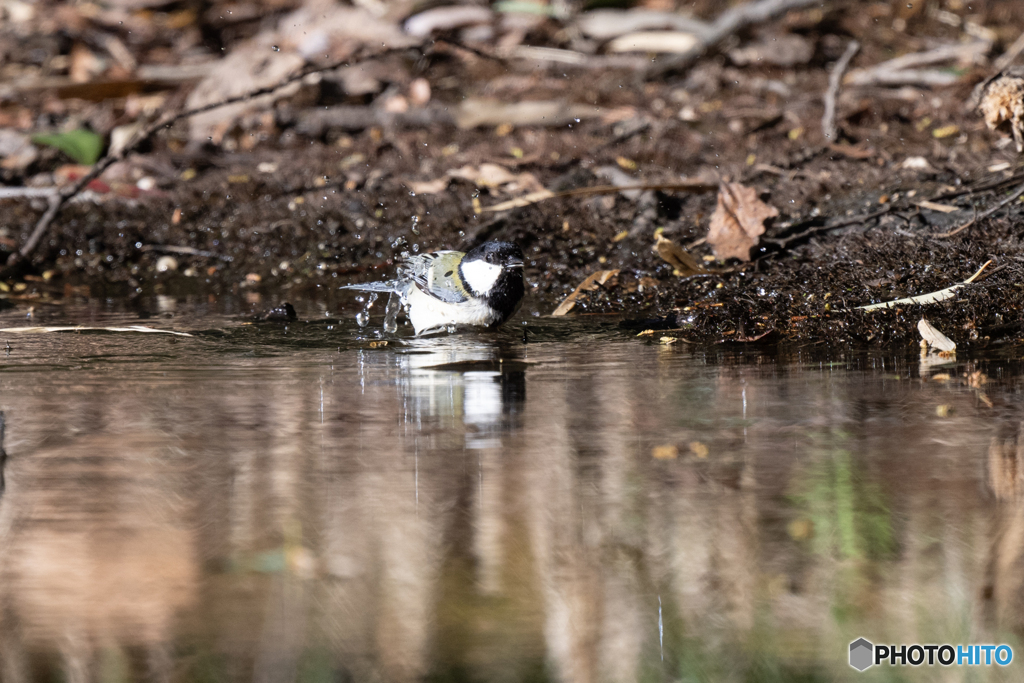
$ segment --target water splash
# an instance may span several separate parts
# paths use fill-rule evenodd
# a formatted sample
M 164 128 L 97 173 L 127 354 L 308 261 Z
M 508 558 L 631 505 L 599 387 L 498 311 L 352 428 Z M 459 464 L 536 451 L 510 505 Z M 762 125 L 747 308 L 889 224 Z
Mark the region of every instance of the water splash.
M 388 299 L 385 309 L 385 316 L 383 326 L 384 332 L 391 334 L 395 334 L 398 328 L 397 319 L 400 307 L 399 298 L 394 293 L 390 293 Z
M 370 292 L 363 310 L 356 314 L 356 321 L 359 327 L 362 328 L 366 327 L 369 322 L 370 310 L 378 297 L 378 293 Z

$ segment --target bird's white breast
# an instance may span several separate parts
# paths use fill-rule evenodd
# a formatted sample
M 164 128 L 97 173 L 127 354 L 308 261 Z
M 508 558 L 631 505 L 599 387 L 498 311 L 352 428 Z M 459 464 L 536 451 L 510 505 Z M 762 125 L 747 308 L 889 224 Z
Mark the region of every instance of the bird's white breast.
M 404 298 L 403 302 L 407 308 L 407 313 L 417 335 L 427 332 L 440 330 L 450 325 L 489 326 L 497 322 L 500 316 L 483 301 L 471 300 L 459 303 L 444 302 L 426 294 L 413 284 Z

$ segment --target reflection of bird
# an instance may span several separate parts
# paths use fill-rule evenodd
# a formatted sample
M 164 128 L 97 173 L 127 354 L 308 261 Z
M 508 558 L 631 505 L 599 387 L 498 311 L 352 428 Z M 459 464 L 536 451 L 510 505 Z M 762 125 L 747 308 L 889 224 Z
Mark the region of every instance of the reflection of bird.
M 515 243 L 490 241 L 466 253 L 455 251 L 442 251 L 410 256 L 400 265 L 397 278 L 389 281 L 350 285 L 342 288 L 382 293 L 386 292 L 398 294 L 417 335 L 459 325 L 494 327 L 501 325 L 517 311 L 524 296 L 523 253 Z

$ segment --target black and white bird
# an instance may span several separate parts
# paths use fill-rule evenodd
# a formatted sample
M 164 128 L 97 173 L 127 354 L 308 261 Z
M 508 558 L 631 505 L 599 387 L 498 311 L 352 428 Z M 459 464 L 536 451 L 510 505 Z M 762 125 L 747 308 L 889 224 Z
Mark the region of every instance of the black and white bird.
M 525 292 L 522 251 L 515 243 L 489 241 L 465 253 L 457 251 L 441 251 L 409 256 L 400 264 L 396 280 L 349 285 L 342 288 L 381 293 L 396 293 L 417 336 L 458 326 L 497 327 L 504 323 L 519 309 Z

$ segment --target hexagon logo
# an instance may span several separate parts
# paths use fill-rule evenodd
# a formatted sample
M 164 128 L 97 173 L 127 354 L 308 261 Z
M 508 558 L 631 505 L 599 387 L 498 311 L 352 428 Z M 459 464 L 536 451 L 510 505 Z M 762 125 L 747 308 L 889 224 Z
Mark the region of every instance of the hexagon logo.
M 849 665 L 859 671 L 863 671 L 873 665 L 873 644 L 869 641 L 863 638 L 859 638 L 849 644 Z

